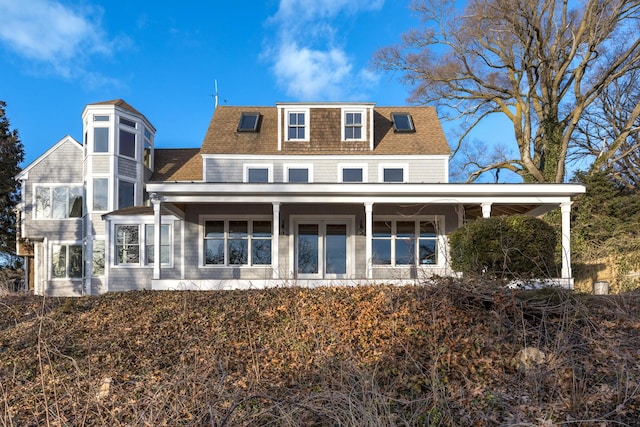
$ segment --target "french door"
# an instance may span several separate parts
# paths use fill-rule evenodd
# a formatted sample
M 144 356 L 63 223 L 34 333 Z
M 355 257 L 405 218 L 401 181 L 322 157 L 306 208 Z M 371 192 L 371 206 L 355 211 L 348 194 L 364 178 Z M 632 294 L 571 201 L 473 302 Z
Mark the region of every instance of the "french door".
M 348 259 L 349 246 L 348 231 L 348 222 L 344 220 L 326 220 L 308 221 L 296 222 L 295 250 L 296 272 L 298 278 L 343 278 L 347 276 L 350 263 Z

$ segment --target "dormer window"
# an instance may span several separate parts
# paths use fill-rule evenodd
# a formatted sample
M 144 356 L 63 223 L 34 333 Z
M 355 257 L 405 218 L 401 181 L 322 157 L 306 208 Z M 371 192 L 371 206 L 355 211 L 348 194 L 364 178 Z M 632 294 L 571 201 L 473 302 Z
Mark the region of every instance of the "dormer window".
M 346 111 L 344 115 L 344 140 L 362 140 L 363 116 L 362 112 L 350 112 Z
M 307 135 L 306 128 L 307 124 L 306 113 L 304 112 L 288 112 L 288 140 L 307 140 Z
M 237 130 L 239 132 L 257 132 L 260 115 L 260 113 L 256 112 L 242 112 L 241 116 Z
M 406 133 L 411 132 L 415 132 L 415 130 L 411 115 L 408 113 L 392 113 L 391 115 L 393 123 L 394 131 L 397 132 L 404 132 Z

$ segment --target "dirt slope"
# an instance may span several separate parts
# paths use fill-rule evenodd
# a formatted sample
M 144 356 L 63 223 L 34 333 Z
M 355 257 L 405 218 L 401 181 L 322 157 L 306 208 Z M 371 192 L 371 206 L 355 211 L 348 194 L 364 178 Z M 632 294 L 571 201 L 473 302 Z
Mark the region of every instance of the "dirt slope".
M 504 425 L 637 425 L 640 414 L 640 294 L 595 297 L 556 291 L 512 291 L 491 289 L 490 285 L 443 281 L 435 285 L 410 287 L 376 286 L 320 289 L 286 288 L 263 290 L 210 292 L 136 292 L 72 299 L 6 296 L 0 300 L 0 426 L 213 426 L 262 425 L 287 426 Z

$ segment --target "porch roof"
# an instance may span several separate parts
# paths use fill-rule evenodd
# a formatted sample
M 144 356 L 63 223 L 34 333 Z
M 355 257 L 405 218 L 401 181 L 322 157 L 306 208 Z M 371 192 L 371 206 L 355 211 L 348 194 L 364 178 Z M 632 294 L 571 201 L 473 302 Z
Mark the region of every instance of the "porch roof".
M 154 194 L 160 201 L 177 204 L 200 203 L 333 203 L 340 204 L 351 203 L 414 203 L 475 206 L 490 204 L 497 208 L 494 213 L 520 213 L 541 214 L 562 203 L 568 202 L 574 197 L 585 192 L 585 187 L 580 184 L 469 184 L 435 183 L 431 184 L 415 183 L 277 183 L 231 183 L 181 182 L 169 183 L 147 183 L 147 191 Z

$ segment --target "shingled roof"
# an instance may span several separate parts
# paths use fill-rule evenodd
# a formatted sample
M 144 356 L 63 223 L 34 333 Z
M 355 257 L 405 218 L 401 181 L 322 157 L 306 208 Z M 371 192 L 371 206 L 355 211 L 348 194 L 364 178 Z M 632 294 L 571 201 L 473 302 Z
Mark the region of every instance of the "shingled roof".
M 271 155 L 310 154 L 308 147 L 297 150 L 291 148 L 293 144 L 289 144 L 285 150 L 278 151 L 278 108 L 262 106 L 219 106 L 213 115 L 202 145 L 201 154 L 260 154 Z M 374 107 L 374 150 L 351 151 L 347 154 L 416 155 L 450 155 L 450 149 L 434 108 L 422 106 L 418 107 Z M 391 116 L 393 112 L 411 113 L 416 132 L 394 132 Z M 237 128 L 242 112 L 259 112 L 261 116 L 258 132 L 238 132 Z M 329 146 L 329 149 L 323 150 L 314 149 L 312 154 L 346 154 L 345 150 Z M 311 131 L 312 145 L 314 136 Z M 341 123 L 336 123 L 338 130 Z
M 154 149 L 154 172 L 150 181 L 199 181 L 203 179 L 202 174 L 203 173 L 202 158 L 200 154 L 200 149 L 194 148 L 188 149 Z

